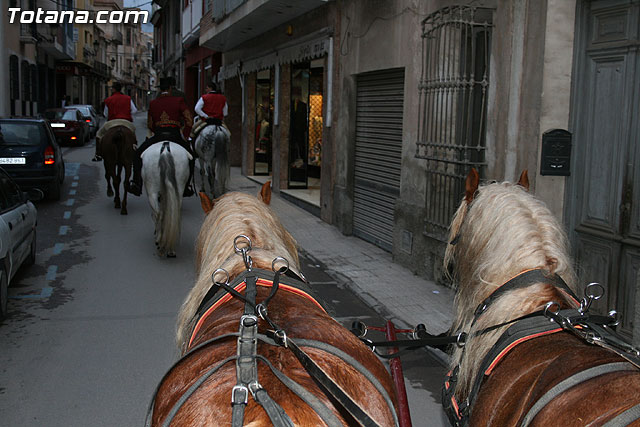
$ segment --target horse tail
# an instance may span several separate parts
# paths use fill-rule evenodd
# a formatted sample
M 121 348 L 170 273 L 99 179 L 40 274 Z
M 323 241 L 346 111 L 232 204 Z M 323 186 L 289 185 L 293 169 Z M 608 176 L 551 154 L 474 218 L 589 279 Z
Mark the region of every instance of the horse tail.
M 215 146 L 216 168 L 215 175 L 220 186 L 218 195 L 222 195 L 226 190 L 226 184 L 230 174 L 229 159 L 229 138 L 227 133 L 221 125 L 215 135 Z
M 182 191 L 179 187 L 176 180 L 176 170 L 173 156 L 169 148 L 169 142 L 164 142 L 161 151 L 159 159 L 160 179 L 160 217 L 158 221 L 160 228 L 157 233 L 156 237 L 158 246 L 163 252 L 171 252 L 174 250 L 180 235 L 180 224 L 181 206 L 182 200 L 181 195 Z

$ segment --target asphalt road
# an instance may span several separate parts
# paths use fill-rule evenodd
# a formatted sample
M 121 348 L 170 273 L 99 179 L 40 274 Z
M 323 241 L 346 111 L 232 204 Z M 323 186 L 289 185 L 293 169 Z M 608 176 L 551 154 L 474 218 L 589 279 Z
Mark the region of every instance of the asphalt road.
M 204 217 L 198 200 L 194 197 L 185 200 L 182 212 L 182 239 L 175 259 L 156 257 L 153 236 L 153 226 L 146 197 L 129 197 L 129 215 L 122 216 L 107 196 L 102 163 L 92 163 L 93 145 L 64 149 L 67 172 L 60 202 L 38 202 L 38 251 L 35 265 L 18 273 L 10 289 L 9 316 L 0 326 L 0 426 L 142 426 L 151 394 L 165 371 L 176 359 L 177 351 L 173 341 L 176 314 L 193 281 L 194 242 Z M 403 358 L 413 426 L 444 426 L 439 399 L 444 367 L 430 352 L 420 350 Z M 324 267 L 302 252 L 303 270 L 334 317 L 348 327 L 353 320 L 359 319 L 370 325 L 384 325 L 384 320 L 350 291 L 347 282 L 338 283 L 326 273 Z M 144 137 L 144 114 L 136 115 L 139 141 Z

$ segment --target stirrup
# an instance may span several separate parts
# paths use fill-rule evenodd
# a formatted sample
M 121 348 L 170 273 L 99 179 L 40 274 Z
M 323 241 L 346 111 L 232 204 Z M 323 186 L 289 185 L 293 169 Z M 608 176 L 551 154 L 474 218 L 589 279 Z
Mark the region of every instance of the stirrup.
M 130 181 L 127 190 L 127 192 L 136 196 L 141 196 L 142 191 L 141 187 L 142 186 L 137 183 L 138 182 Z
M 183 197 L 190 197 L 194 195 L 195 193 L 195 192 L 190 184 L 186 186 L 183 193 Z

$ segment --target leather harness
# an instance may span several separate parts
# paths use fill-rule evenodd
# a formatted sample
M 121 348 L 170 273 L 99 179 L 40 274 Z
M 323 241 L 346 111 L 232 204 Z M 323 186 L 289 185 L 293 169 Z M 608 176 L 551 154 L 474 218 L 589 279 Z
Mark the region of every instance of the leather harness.
M 326 372 L 309 357 L 302 347 L 312 347 L 338 357 L 362 374 L 384 398 L 394 418 L 395 426 L 399 426 L 392 400 L 378 379 L 354 358 L 337 348 L 320 341 L 291 338 L 268 317 L 267 307 L 270 299 L 281 289 L 306 297 L 322 308 L 304 289 L 309 290 L 307 285 L 294 274 L 287 269 L 287 284 L 281 284 L 281 271 L 270 272 L 259 269 L 253 269 L 248 266 L 247 270 L 236 277 L 231 284 L 215 282 L 203 300 L 195 316 L 199 319 L 194 328 L 190 342 L 199 330 L 204 318 L 233 297 L 244 301 L 245 307 L 239 326 L 239 332 L 226 334 L 210 339 L 191 349 L 169 369 L 157 387 L 147 412 L 146 426 L 150 426 L 155 398 L 161 385 L 170 373 L 184 360 L 196 352 L 231 337 L 237 337 L 237 354 L 221 361 L 196 380 L 174 405 L 161 425 L 168 426 L 183 405 L 196 390 L 225 364 L 235 360 L 237 383 L 231 391 L 232 411 L 232 427 L 243 426 L 245 408 L 250 394 L 264 409 L 275 427 L 293 427 L 293 422 L 278 403 L 274 401 L 259 383 L 257 365 L 258 361 L 267 365 L 274 375 L 316 412 L 328 427 L 338 427 L 343 425 L 331 409 L 313 394 L 278 370 L 265 358 L 257 353 L 257 341 L 272 345 L 282 346 L 291 350 L 313 379 L 362 426 L 378 426 L 371 416 L 363 409 L 332 380 Z M 257 286 L 268 286 L 272 288 L 268 297 L 260 304 L 256 304 Z M 258 332 L 258 316 L 273 328 L 264 335 Z
M 542 336 L 565 331 L 571 332 L 588 342 L 612 350 L 628 361 L 600 365 L 581 371 L 561 381 L 536 401 L 522 420 L 520 427 L 526 427 L 545 406 L 561 393 L 578 384 L 600 375 L 621 370 L 636 370 L 640 365 L 640 359 L 636 350 L 621 339 L 610 329 L 616 320 L 606 316 L 590 315 L 584 308 L 584 301 L 579 309 L 566 309 L 553 312 L 550 307 L 558 303 L 548 303 L 545 310 L 529 314 L 509 323 L 513 323 L 500 337 L 496 343 L 484 358 L 469 395 L 464 402 L 456 402 L 455 395 L 459 365 L 449 372 L 443 386 L 442 399 L 443 407 L 452 426 L 459 427 L 468 427 L 474 403 L 486 376 L 490 375 L 495 367 L 509 351 L 521 343 Z M 558 275 L 549 276 L 542 270 L 536 269 L 523 272 L 500 287 L 477 307 L 472 325 L 491 303 L 509 290 L 526 287 L 542 281 L 555 286 L 570 296 L 577 303 L 578 299 Z M 640 406 L 635 406 L 617 416 L 616 420 L 634 420 L 640 418 Z M 475 334 L 477 336 L 506 325 L 502 324 L 486 329 Z M 606 424 L 610 427 L 621 424 Z

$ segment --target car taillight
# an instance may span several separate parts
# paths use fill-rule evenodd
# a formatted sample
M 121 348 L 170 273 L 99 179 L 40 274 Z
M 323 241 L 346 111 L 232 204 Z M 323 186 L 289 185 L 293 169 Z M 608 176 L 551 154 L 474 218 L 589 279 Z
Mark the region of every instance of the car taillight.
M 84 120 L 88 123 L 89 123 L 92 121 L 89 119 Z
M 77 138 L 76 136 L 73 136 L 69 139 L 74 140 L 78 139 Z
M 52 146 L 47 146 L 44 152 L 44 162 L 46 165 L 50 165 L 55 163 L 55 154 L 54 150 Z

